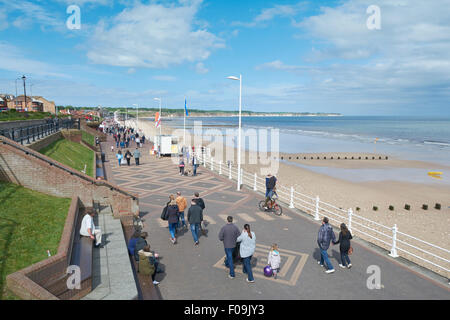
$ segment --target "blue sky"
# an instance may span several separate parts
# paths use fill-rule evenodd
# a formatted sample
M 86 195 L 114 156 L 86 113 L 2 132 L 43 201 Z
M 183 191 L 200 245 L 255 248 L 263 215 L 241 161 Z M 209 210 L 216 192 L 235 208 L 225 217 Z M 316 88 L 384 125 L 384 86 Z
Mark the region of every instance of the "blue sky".
M 191 108 L 236 110 L 238 103 L 239 83 L 225 78 L 230 75 L 243 75 L 243 109 L 258 111 L 337 112 L 349 115 L 450 115 L 450 0 L 437 0 L 432 2 L 379 0 L 305 1 L 214 1 L 202 0 L 152 1 L 65 0 L 16 1 L 0 0 L 0 91 L 15 94 L 15 79 L 25 73 L 34 95 L 43 95 L 60 105 L 116 107 L 135 104 L 155 108 L 158 104 L 153 98 L 162 96 L 163 106 L 183 108 L 185 95 Z M 81 30 L 69 30 L 66 26 L 67 6 L 77 4 L 81 11 Z M 365 24 L 370 15 L 366 11 L 371 4 L 380 7 L 381 30 L 369 30 Z

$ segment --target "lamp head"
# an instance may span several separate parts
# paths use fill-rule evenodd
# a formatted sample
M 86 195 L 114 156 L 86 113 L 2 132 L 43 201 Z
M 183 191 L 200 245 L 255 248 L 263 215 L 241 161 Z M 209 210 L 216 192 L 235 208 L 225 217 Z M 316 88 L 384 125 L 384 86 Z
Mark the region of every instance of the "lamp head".
M 236 80 L 240 80 L 240 79 L 234 76 L 230 76 L 228 77 L 227 78 L 227 79 Z

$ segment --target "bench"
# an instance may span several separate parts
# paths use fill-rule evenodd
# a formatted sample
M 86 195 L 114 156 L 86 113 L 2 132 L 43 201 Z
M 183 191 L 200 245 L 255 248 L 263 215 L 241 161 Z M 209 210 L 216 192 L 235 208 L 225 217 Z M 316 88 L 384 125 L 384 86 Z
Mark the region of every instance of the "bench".
M 43 285 L 47 290 L 62 300 L 74 300 L 82 298 L 92 290 L 92 274 L 93 252 L 93 240 L 87 237 L 81 237 L 79 231 L 84 213 L 80 210 L 74 230 L 72 247 L 70 259 L 68 259 L 68 265 L 75 265 L 80 267 L 80 289 L 69 289 L 67 286 L 67 280 L 70 275 L 65 273 L 49 281 Z
M 133 256 L 130 256 L 130 260 L 137 285 L 140 300 L 163 300 L 159 292 L 153 283 L 151 277 L 143 275 L 138 272 L 138 262 L 136 262 Z M 128 245 L 128 243 L 135 230 L 133 226 L 132 225 L 124 227 L 124 232 L 126 241 Z

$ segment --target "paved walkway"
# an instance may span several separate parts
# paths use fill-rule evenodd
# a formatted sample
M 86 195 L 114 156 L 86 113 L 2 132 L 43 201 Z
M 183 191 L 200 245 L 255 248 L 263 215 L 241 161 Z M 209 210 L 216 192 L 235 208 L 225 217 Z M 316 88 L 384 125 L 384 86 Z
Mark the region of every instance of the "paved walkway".
M 334 274 L 324 274 L 325 269 L 316 264 L 320 256 L 316 242 L 319 224 L 308 217 L 284 207 L 283 215 L 279 217 L 258 211 L 257 204 L 263 197 L 247 189 L 237 192 L 234 184 L 224 176 L 219 176 L 200 166 L 197 177 L 178 176 L 178 168 L 169 158 L 159 159 L 149 155 L 148 144 L 140 151 L 143 155 L 140 166 L 131 165 L 119 167 L 114 154 L 110 152 L 111 136 L 102 150 L 108 150 L 107 155 L 115 183 L 128 190 L 138 193 L 141 213 L 144 217 L 151 247 L 162 256 L 161 263 L 165 268 L 165 273 L 157 275 L 156 279 L 161 282 L 158 286 L 163 299 L 278 299 L 441 299 L 450 299 L 450 291 L 447 283 L 432 280 L 399 263 L 385 254 L 381 254 L 361 241 L 352 241 L 355 252 L 351 257 L 353 266 L 351 270 L 339 268 L 340 255 L 338 246 L 331 247 L 329 251 L 330 258 L 336 270 Z M 178 244 L 172 245 L 166 222 L 159 219 L 169 195 L 181 191 L 189 202 L 195 192 L 199 192 L 206 204 L 204 215 L 207 222 L 208 236 L 201 236 L 199 247 L 194 246 L 190 229 L 178 233 Z M 222 243 L 218 239 L 218 234 L 228 215 L 232 215 L 238 228 L 242 230 L 244 223 L 249 223 L 256 236 L 257 248 L 253 258 L 255 283 L 249 284 L 242 273 L 242 265 L 237 266 L 235 279 L 229 279 L 227 270 L 223 264 L 225 254 Z M 266 278 L 261 272 L 267 261 L 268 248 L 274 242 L 278 243 L 282 257 L 281 270 L 278 279 Z M 369 266 L 379 266 L 381 283 L 380 289 L 368 289 L 367 282 L 372 273 L 366 273 Z M 133 143 L 130 152 L 136 147 Z

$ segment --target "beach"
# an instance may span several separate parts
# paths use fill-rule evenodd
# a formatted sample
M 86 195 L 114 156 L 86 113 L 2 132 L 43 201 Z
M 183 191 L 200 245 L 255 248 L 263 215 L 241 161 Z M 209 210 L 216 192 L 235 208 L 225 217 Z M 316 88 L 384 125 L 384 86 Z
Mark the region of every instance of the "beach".
M 433 168 L 449 172 L 450 167 L 422 161 L 400 159 L 378 153 L 332 152 L 326 153 L 281 153 L 277 155 L 279 160 L 283 156 L 283 161 L 274 160 L 277 166 L 270 166 L 259 163 L 249 164 L 249 158 L 257 159 L 261 154 L 247 151 L 242 153 L 242 168 L 246 172 L 263 177 L 268 173 L 276 175 L 279 184 L 288 188 L 293 187 L 298 192 L 314 198 L 319 195 L 320 200 L 344 210 L 352 209 L 355 214 L 388 227 L 397 226 L 399 231 L 444 248 L 450 248 L 450 210 L 449 206 L 450 194 L 450 185 L 428 176 L 427 172 Z M 378 179 L 359 179 L 339 178 L 327 173 L 334 170 L 373 170 Z M 390 170 L 417 170 L 424 177 L 423 181 L 428 182 L 415 183 L 408 181 L 392 180 L 389 174 Z M 223 152 L 222 164 L 230 160 L 235 167 L 237 160 L 237 149 L 226 145 Z M 140 120 L 139 126 L 149 139 L 157 132 L 152 122 Z M 166 125 L 162 130 L 163 134 L 169 134 L 174 130 Z M 212 155 L 217 163 L 221 160 L 213 150 Z M 440 211 L 434 208 L 436 203 L 442 204 Z M 423 204 L 428 204 L 428 210 L 421 209 Z M 410 210 L 404 209 L 406 203 L 411 206 Z M 204 140 L 202 145 L 207 146 L 211 143 Z M 317 172 L 317 168 L 326 169 L 322 172 Z M 389 206 L 394 206 L 394 210 L 389 210 Z M 374 206 L 378 207 L 377 211 L 372 210 Z M 362 160 L 357 160 L 360 155 Z M 277 167 L 276 171 L 272 170 Z

